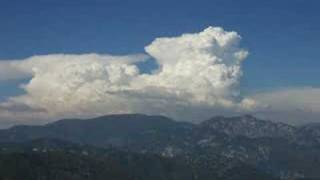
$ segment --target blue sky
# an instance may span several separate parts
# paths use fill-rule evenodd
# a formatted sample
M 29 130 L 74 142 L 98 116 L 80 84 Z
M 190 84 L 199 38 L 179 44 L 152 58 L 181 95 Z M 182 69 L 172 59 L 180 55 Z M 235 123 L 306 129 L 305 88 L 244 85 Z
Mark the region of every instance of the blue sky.
M 144 52 L 143 47 L 151 42 L 154 38 L 164 36 L 173 36 L 188 32 L 197 32 L 210 25 L 219 26 L 236 31 L 243 37 L 242 46 L 250 50 L 250 55 L 244 66 L 245 73 L 242 80 L 242 88 L 246 91 L 254 91 L 264 89 L 298 86 L 319 86 L 320 68 L 319 54 L 320 26 L 319 20 L 320 14 L 320 2 L 316 0 L 273 0 L 267 1 L 245 0 L 240 1 L 222 0 L 192 1 L 146 1 L 94 0 L 60 1 L 46 0 L 40 1 L 31 0 L 27 1 L 3 1 L 0 8 L 0 17 L 1 27 L 0 60 L 25 58 L 37 54 L 64 53 L 86 53 L 90 52 L 120 54 L 126 54 Z M 0 93 L 2 97 L 19 91 L 15 88 L 11 88 L 17 83 L 12 82 L 0 85 Z M 153 65 L 144 67 L 147 71 Z
M 192 1 L 146 0 L 76 0 L 72 1 L 52 0 L 30 0 L 26 1 L 10 0 L 3 0 L 0 7 L 0 60 L 23 59 L 35 55 L 41 55 L 57 53 L 74 54 L 93 53 L 122 55 L 127 54 L 144 53 L 144 47 L 158 37 L 169 36 L 178 36 L 184 33 L 199 32 L 209 26 L 219 26 L 228 31 L 237 31 L 242 37 L 241 46 L 249 50 L 250 54 L 243 66 L 244 72 L 241 82 L 241 87 L 243 94 L 249 94 L 253 92 L 294 87 L 320 87 L 320 66 L 319 55 L 320 25 L 319 21 L 320 13 L 320 0 L 270 0 L 266 1 L 248 0 L 197 0 Z M 17 86 L 22 83 L 20 79 L 13 81 L 0 81 L 0 100 L 23 93 Z M 150 71 L 156 66 L 150 62 L 141 66 L 143 71 Z

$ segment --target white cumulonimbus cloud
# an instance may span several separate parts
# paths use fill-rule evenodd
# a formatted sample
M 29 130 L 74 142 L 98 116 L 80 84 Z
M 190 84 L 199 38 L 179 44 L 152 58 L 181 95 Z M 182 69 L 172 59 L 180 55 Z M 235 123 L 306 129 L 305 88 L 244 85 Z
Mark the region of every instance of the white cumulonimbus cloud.
M 13 116 L 17 119 L 31 116 L 30 118 L 38 117 L 52 119 L 67 117 L 86 117 L 118 113 L 132 113 L 163 114 L 179 120 L 202 120 L 211 116 L 219 114 L 233 113 L 250 111 L 256 107 L 257 103 L 252 99 L 242 97 L 239 90 L 239 84 L 242 73 L 241 68 L 242 61 L 249 55 L 246 50 L 239 48 L 240 36 L 235 32 L 228 32 L 218 27 L 210 27 L 199 33 L 185 34 L 178 37 L 157 38 L 152 43 L 145 47 L 147 54 L 119 56 L 92 54 L 74 55 L 58 54 L 35 56 L 21 60 L 7 61 L 0 64 L 0 80 L 8 80 L 16 78 L 31 78 L 26 84 L 20 86 L 26 91 L 23 95 L 11 97 L 0 105 L 1 114 L 8 117 Z M 152 57 L 160 67 L 151 73 L 141 73 L 136 63 L 140 61 L 145 61 Z

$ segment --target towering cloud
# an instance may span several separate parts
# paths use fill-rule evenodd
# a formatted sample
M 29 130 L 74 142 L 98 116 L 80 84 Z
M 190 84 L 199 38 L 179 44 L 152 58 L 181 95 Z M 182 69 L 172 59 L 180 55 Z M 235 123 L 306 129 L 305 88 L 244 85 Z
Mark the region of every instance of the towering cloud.
M 236 100 L 239 96 L 238 86 L 241 73 L 241 63 L 247 56 L 248 52 L 237 47 L 241 36 L 234 32 L 226 32 L 221 28 L 217 28 L 209 27 L 202 32 L 197 34 L 185 34 L 179 37 L 171 38 L 158 38 L 145 48 L 148 53 L 157 60 L 161 68 L 157 74 L 151 75 L 148 84 L 155 82 L 157 83 L 152 85 L 174 91 L 176 93 L 190 93 L 189 99 L 193 102 L 204 103 L 210 105 L 228 107 L 237 106 L 239 102 Z
M 163 114 L 178 119 L 188 120 L 193 119 L 201 119 L 218 114 L 242 112 L 255 108 L 256 104 L 254 100 L 241 97 L 238 87 L 242 73 L 241 64 L 248 54 L 246 50 L 239 48 L 240 36 L 235 32 L 228 32 L 218 27 L 210 27 L 199 33 L 185 34 L 178 37 L 157 38 L 149 45 L 145 49 L 149 55 L 139 55 L 117 56 L 92 54 L 76 55 L 67 55 L 57 54 L 41 56 L 35 56 L 22 60 L 12 61 L 0 65 L 2 70 L 10 67 L 10 71 L 2 71 L 2 79 L 28 77 L 32 78 L 28 83 L 21 86 L 25 91 L 24 95 L 12 97 L 0 105 L 0 112 L 9 116 L 25 118 L 31 114 L 33 119 L 38 113 L 41 118 L 46 117 L 50 119 L 79 116 L 83 117 L 114 113 L 136 113 Z M 137 62 L 147 60 L 151 57 L 155 59 L 160 68 L 148 74 L 140 73 Z M 17 107 L 23 107 L 23 111 L 16 111 Z

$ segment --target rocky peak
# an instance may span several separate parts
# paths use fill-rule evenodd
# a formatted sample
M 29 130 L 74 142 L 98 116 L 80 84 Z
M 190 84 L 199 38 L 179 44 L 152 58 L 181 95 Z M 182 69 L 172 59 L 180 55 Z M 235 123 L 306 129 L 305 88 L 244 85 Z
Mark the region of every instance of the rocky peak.
M 245 116 L 224 117 L 220 116 L 212 118 L 200 124 L 201 128 L 206 128 L 232 136 L 244 136 L 250 138 L 269 137 L 273 137 L 288 138 L 292 136 L 296 130 L 296 128 L 292 126 L 286 124 L 257 119 L 257 118 L 251 115 L 243 115 Z

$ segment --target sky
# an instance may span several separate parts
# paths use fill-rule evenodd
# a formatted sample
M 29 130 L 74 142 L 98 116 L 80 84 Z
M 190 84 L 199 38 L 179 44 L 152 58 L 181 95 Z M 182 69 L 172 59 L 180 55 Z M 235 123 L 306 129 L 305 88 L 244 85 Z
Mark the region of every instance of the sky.
M 216 115 L 224 114 L 251 113 L 265 118 L 293 123 L 317 122 L 320 112 L 320 74 L 319 47 L 320 33 L 319 12 L 320 2 L 316 0 L 271 0 L 267 1 L 247 0 L 200 0 L 196 1 L 142 0 L 135 1 L 125 0 L 79 0 L 75 1 L 49 0 L 31 0 L 27 1 L 3 0 L 0 9 L 0 78 L 0 127 L 18 124 L 40 123 L 66 117 L 82 117 L 113 113 L 133 113 L 164 114 L 179 120 L 198 121 Z M 53 84 L 61 88 L 70 86 L 69 91 L 77 91 L 97 79 L 102 80 L 108 74 L 108 83 L 104 82 L 100 85 L 90 84 L 100 90 L 104 97 L 92 93 L 93 89 L 88 88 L 73 97 L 60 89 L 54 90 Z M 239 58 L 230 58 L 233 53 L 248 52 L 248 56 Z M 223 60 L 204 61 L 208 56 Z M 74 89 L 74 82 L 79 79 L 83 82 Z M 119 77 L 119 82 L 111 81 L 111 76 Z M 187 83 L 189 79 L 194 79 L 194 83 Z M 117 88 L 113 92 L 109 92 L 110 88 Z M 183 37 L 187 32 L 191 37 Z M 170 109 L 167 104 L 175 104 Z M 80 102 L 79 97 L 88 96 L 84 98 Z M 225 57 L 220 51 L 227 52 Z M 85 69 L 92 65 L 93 69 Z M 127 83 L 124 90 L 123 82 Z M 49 98 L 51 93 L 56 96 Z M 106 98 L 104 93 L 111 95 Z M 98 68 L 108 68 L 102 71 Z M 109 103 L 99 103 L 105 100 Z M 225 38 L 229 39 L 224 45 Z M 211 42 L 213 38 L 218 42 Z

